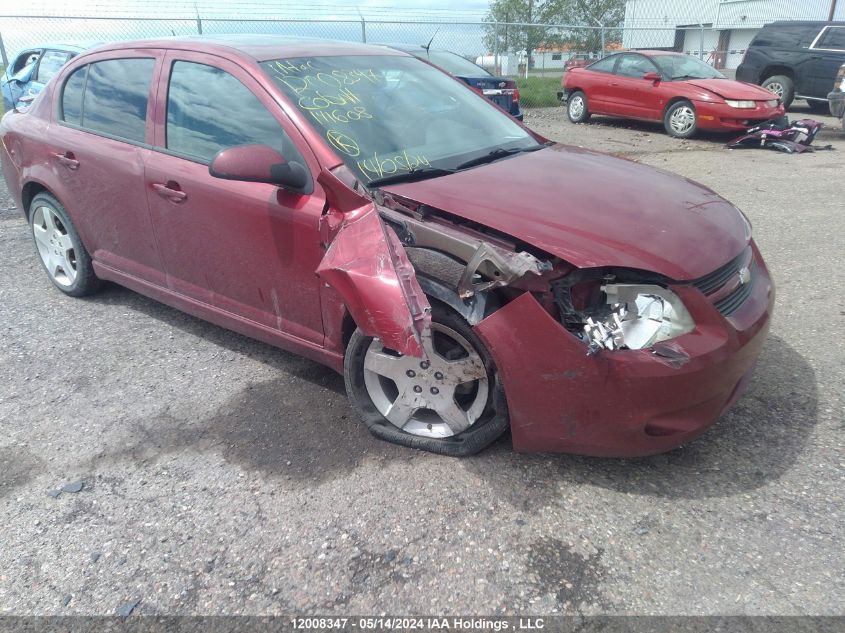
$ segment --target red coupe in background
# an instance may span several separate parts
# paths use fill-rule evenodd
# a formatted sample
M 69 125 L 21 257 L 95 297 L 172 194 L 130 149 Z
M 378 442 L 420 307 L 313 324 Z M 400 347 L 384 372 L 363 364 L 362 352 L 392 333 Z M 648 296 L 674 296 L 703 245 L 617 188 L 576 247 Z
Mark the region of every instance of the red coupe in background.
M 583 68 L 574 68 L 564 74 L 560 99 L 566 103 L 569 119 L 574 123 L 586 122 L 593 113 L 649 121 L 662 121 L 669 135 L 681 138 L 690 138 L 700 129 L 719 131 L 742 131 L 761 122 L 783 116 L 785 111 L 781 101 L 770 92 L 758 86 L 727 79 L 717 70 L 698 59 L 685 54 L 661 51 L 641 51 L 614 54 Z

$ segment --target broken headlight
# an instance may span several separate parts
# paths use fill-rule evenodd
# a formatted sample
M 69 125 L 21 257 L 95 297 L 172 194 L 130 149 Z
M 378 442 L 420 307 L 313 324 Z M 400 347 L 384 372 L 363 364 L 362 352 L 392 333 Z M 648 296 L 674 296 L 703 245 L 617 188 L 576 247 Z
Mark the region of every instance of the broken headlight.
M 602 349 L 614 350 L 623 348 L 634 349 L 648 348 L 658 342 L 672 339 L 692 331 L 696 325 L 680 298 L 670 290 L 657 285 L 607 284 L 600 287 L 611 310 L 605 317 L 587 317 L 584 326 L 584 337 L 589 345 L 588 353 L 594 353 Z

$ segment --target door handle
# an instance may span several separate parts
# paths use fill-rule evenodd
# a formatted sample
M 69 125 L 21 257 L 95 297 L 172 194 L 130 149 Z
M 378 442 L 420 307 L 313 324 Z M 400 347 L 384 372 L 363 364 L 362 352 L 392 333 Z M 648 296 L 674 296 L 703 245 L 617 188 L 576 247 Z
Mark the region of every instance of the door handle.
M 76 170 L 79 166 L 79 161 L 75 159 L 73 152 L 65 152 L 64 154 L 60 153 L 54 153 L 53 156 L 57 159 L 59 163 L 71 170 Z
M 169 181 L 167 184 L 153 183 L 152 187 L 160 196 L 169 200 L 175 203 L 179 203 L 183 201 L 187 198 L 187 194 L 179 189 L 179 185 L 173 181 Z
M 613 86 L 617 86 L 620 84 L 617 82 L 611 82 L 610 85 Z

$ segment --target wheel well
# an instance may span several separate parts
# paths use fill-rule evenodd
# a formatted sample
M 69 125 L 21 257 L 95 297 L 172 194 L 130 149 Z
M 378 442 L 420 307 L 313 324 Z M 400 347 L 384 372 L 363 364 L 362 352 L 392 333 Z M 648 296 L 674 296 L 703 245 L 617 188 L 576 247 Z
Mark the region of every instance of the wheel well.
M 665 119 L 666 113 L 673 104 L 683 101 L 691 103 L 695 109 L 694 103 L 689 99 L 685 97 L 674 97 L 667 103 L 663 111 L 663 115 Z
M 50 193 L 48 189 L 42 184 L 35 182 L 29 182 L 24 185 L 22 193 L 22 199 L 23 211 L 27 219 L 29 219 L 29 213 L 31 202 L 36 195 L 42 192 Z
M 344 353 L 350 340 L 357 327 L 357 325 L 349 311 L 345 309 L 343 317 L 341 328 L 342 344 Z
M 414 247 L 404 247 L 419 282 L 422 286 L 429 304 L 442 306 L 474 324 L 471 313 L 459 309 L 460 301 L 455 289 L 467 265 L 448 254 L 430 248 Z M 356 329 L 357 325 L 348 309 L 345 309 L 341 325 L 341 338 L 344 351 L 348 346 L 349 342 Z M 479 307 L 482 312 L 496 308 L 504 303 L 495 288 L 486 292 Z M 438 288 L 432 288 L 428 281 L 432 282 Z M 432 294 L 437 292 L 446 293 L 439 296 Z M 450 303 L 453 296 L 455 301 Z
M 771 77 L 777 75 L 783 75 L 789 77 L 790 79 L 794 79 L 794 70 L 785 66 L 769 66 L 764 69 L 758 81 L 762 82 Z

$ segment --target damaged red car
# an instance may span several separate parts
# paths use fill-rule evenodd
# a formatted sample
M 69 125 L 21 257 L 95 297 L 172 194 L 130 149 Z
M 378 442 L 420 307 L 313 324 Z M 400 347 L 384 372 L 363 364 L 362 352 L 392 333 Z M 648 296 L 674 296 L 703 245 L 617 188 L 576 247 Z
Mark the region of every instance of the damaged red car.
M 454 456 L 475 453 L 510 429 L 515 449 L 629 457 L 666 451 L 702 433 L 741 395 L 766 335 L 774 298 L 772 282 L 743 213 L 709 189 L 663 171 L 548 140 L 521 125 L 456 79 L 403 52 L 356 44 L 245 36 L 142 41 L 105 46 L 82 53 L 61 70 L 26 112 L 8 112 L 2 120 L 2 171 L 29 224 L 37 256 L 55 287 L 72 297 L 90 294 L 108 279 L 202 318 L 325 364 L 344 374 L 350 402 L 374 436 L 401 444 Z
M 722 131 L 741 131 L 768 120 L 783 117 L 785 111 L 780 99 L 762 87 L 728 79 L 713 67 L 690 55 L 665 51 L 630 51 L 609 56 L 587 66 L 564 73 L 559 98 L 566 104 L 568 117 L 572 123 L 587 122 L 593 113 L 647 121 L 662 122 L 667 133 L 677 138 L 691 138 L 699 130 Z

